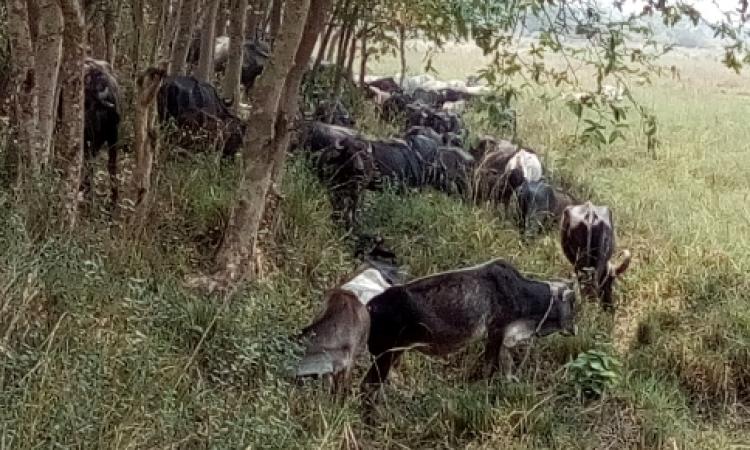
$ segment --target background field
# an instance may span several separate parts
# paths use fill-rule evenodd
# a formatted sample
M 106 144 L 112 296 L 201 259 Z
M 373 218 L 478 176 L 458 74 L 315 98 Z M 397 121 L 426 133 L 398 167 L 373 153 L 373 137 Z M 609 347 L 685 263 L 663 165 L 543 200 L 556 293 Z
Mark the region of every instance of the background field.
M 363 425 L 358 400 L 333 401 L 313 383 L 295 387 L 285 375 L 297 352 L 288 337 L 305 325 L 320 306 L 320 293 L 353 267 L 349 242 L 331 223 L 327 196 L 300 160 L 292 159 L 285 181 L 282 219 L 272 230 L 277 245 L 265 249 L 266 277 L 231 300 L 203 297 L 183 286 L 184 276 L 204 268 L 231 197 L 232 169 L 202 158 L 166 161 L 159 187 L 162 206 L 154 216 L 146 241 L 129 239 L 126 232 L 92 220 L 92 232 L 77 237 L 43 236 L 44 225 L 23 226 L 4 198 L 0 218 L 0 380 L 0 448 L 72 447 L 125 448 L 681 448 L 746 448 L 750 443 L 750 212 L 747 207 L 750 190 L 750 76 L 730 74 L 707 51 L 683 51 L 664 61 L 680 68 L 680 79 L 664 78 L 650 86 L 634 87 L 635 97 L 654 109 L 660 121 L 660 146 L 654 155 L 648 152 L 636 120 L 625 141 L 600 149 L 568 145 L 575 121 L 561 102 L 543 105 L 530 90 L 519 102 L 519 138 L 542 153 L 553 177 L 573 184 L 577 192 L 613 207 L 620 246 L 634 252 L 634 263 L 617 290 L 620 307 L 612 317 L 590 302 L 582 302 L 581 334 L 575 338 L 549 337 L 536 344 L 517 382 L 470 383 L 465 379 L 480 349 L 476 347 L 443 361 L 410 354 L 387 394 L 376 426 Z M 431 192 L 404 198 L 387 193 L 369 195 L 365 226 L 390 240 L 414 276 L 500 257 L 509 259 L 527 274 L 542 277 L 570 275 L 555 232 L 525 244 L 504 215 Z M 599 348 L 622 361 L 621 382 L 597 400 L 582 400 L 563 364 L 590 348 Z M 440 78 L 462 78 L 482 66 L 481 51 L 465 46 L 451 46 L 433 59 Z M 397 63 L 385 60 L 371 66 L 373 73 L 395 74 Z M 408 52 L 408 67 L 420 73 L 423 48 Z M 385 131 L 366 107 L 363 126 L 373 132 Z

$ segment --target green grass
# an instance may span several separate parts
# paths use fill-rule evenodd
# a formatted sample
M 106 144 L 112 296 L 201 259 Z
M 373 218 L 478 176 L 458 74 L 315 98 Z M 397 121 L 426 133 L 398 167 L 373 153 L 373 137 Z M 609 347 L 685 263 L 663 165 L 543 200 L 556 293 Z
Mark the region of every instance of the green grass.
M 158 187 L 158 202 L 144 237 L 137 239 L 91 214 L 76 237 L 39 236 L 44 224 L 26 223 L 4 194 L 0 196 L 0 406 L 0 447 L 17 448 L 468 448 L 648 448 L 725 449 L 750 442 L 750 313 L 748 307 L 750 156 L 750 128 L 737 118 L 749 116 L 750 106 L 744 96 L 721 94 L 728 89 L 736 94 L 747 86 L 723 75 L 713 80 L 686 74 L 681 82 L 666 80 L 637 91 L 660 115 L 662 145 L 653 158 L 636 132 L 628 133 L 628 140 L 606 148 L 569 147 L 567 136 L 575 125 L 561 104 L 546 108 L 529 96 L 518 105 L 522 140 L 541 151 L 555 178 L 574 184 L 577 193 L 614 208 L 619 247 L 632 250 L 635 262 L 616 290 L 621 307 L 611 316 L 592 302 L 582 302 L 579 320 L 580 334 L 573 338 L 554 336 L 538 341 L 518 375 L 522 382 L 469 383 L 466 379 L 482 347 L 478 345 L 443 360 L 408 354 L 378 413 L 376 425 L 364 425 L 357 397 L 333 400 L 315 381 L 296 386 L 287 375 L 299 349 L 289 339 L 319 311 L 322 292 L 353 268 L 351 241 L 331 223 L 326 193 L 300 160 L 291 160 L 285 177 L 281 219 L 273 231 L 274 243 L 263 247 L 267 274 L 229 300 L 205 296 L 184 286 L 185 277 L 206 268 L 226 218 L 235 171 L 207 159 L 165 161 Z M 505 215 L 432 192 L 402 197 L 389 193 L 368 194 L 365 229 L 386 236 L 401 256 L 408 272 L 417 276 L 504 256 L 532 277 L 564 277 L 570 274 L 555 232 L 524 244 Z M 580 353 L 605 343 L 613 343 L 611 353 L 623 363 L 620 382 L 598 399 L 580 400 L 563 365 Z M 373 120 L 373 111 L 364 111 L 363 128 L 376 136 L 391 133 L 394 128 Z M 453 66 L 447 78 L 465 75 Z

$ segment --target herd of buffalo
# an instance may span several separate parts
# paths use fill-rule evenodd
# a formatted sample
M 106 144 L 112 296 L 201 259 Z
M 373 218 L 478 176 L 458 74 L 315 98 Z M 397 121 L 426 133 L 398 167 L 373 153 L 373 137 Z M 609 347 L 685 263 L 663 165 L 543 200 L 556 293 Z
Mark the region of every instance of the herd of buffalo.
M 483 135 L 472 146 L 460 113 L 479 95 L 479 87 L 442 83 L 412 77 L 402 86 L 391 78 L 369 80 L 364 95 L 379 106 L 383 119 L 403 125 L 403 133 L 399 138 L 381 139 L 369 137 L 355 129 L 356 122 L 337 100 L 322 104 L 300 124 L 290 151 L 303 152 L 328 190 L 336 219 L 352 230 L 359 226 L 364 193 L 389 186 L 401 194 L 416 189 L 431 188 L 475 202 L 508 208 L 517 204 L 519 227 L 524 234 L 532 234 L 554 223 L 559 223 L 562 250 L 582 283 L 590 287 L 605 307 L 613 306 L 612 291 L 614 280 L 626 270 L 631 260 L 627 250 L 620 265 L 614 265 L 615 237 L 613 214 L 608 207 L 580 201 L 550 183 L 537 153 L 506 140 Z M 522 341 L 556 332 L 575 333 L 576 299 L 573 281 L 540 281 L 527 278 L 508 262 L 500 259 L 407 281 L 396 263 L 396 257 L 380 238 L 361 255 L 363 263 L 344 283 L 326 292 L 323 311 L 300 335 L 306 350 L 296 369 L 297 377 L 318 376 L 331 377 L 337 389 L 347 386 L 358 356 L 367 348 L 374 360 L 362 383 L 365 392 L 375 392 L 407 349 L 443 356 L 480 339 L 485 339 L 484 362 L 478 366 L 475 377 L 489 377 L 502 367 L 509 377 L 513 367 L 509 350 Z M 179 129 L 201 130 L 225 156 L 231 157 L 242 148 L 244 138 L 252 134 L 246 122 L 232 112 L 213 86 L 189 76 L 171 76 L 164 79 L 157 96 L 158 115 L 162 122 L 173 121 Z M 85 156 L 90 160 L 105 144 L 108 149 L 113 201 L 117 199 L 117 156 L 120 109 L 117 80 L 107 62 L 90 59 L 85 64 Z M 265 53 L 257 46 L 250 49 L 246 87 L 260 73 Z M 91 179 L 87 174 L 82 185 L 87 189 Z

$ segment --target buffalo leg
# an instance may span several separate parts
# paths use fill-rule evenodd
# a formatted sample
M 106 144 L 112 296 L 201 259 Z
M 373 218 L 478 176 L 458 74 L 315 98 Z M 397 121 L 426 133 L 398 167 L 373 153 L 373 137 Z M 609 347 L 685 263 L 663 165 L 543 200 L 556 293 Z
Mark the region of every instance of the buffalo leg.
M 505 327 L 491 327 L 488 333 L 488 337 L 485 346 L 483 357 L 483 364 L 479 365 L 472 377 L 473 382 L 482 379 L 490 379 L 496 372 L 500 365 L 500 353 L 503 340 Z
M 107 167 L 110 178 L 111 200 L 111 208 L 115 208 L 119 200 L 119 194 L 117 174 L 118 164 L 118 153 L 117 148 L 113 145 L 108 145 L 108 163 Z

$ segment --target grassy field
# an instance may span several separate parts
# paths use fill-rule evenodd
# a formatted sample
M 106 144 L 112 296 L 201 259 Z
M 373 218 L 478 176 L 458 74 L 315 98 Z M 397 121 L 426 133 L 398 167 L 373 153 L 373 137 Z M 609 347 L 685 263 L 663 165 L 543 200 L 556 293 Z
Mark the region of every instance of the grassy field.
M 617 289 L 620 308 L 611 316 L 592 302 L 583 301 L 576 338 L 550 337 L 535 344 L 517 382 L 469 383 L 466 378 L 480 350 L 478 346 L 444 360 L 409 354 L 377 412 L 377 425 L 363 424 L 357 399 L 333 400 L 314 383 L 297 386 L 287 376 L 298 350 L 288 339 L 320 308 L 321 293 L 352 268 L 352 249 L 345 235 L 330 224 L 330 211 L 324 191 L 300 160 L 292 160 L 285 179 L 281 218 L 272 231 L 276 244 L 265 249 L 266 277 L 230 299 L 206 297 L 183 286 L 185 276 L 205 268 L 230 201 L 233 170 L 201 158 L 166 162 L 159 184 L 160 206 L 153 215 L 146 238 L 136 239 L 92 215 L 80 236 L 40 236 L 38 224 L 25 224 L 3 192 L 0 202 L 0 448 L 526 448 L 589 449 L 622 448 L 738 449 L 750 446 L 750 210 L 750 126 L 750 77 L 733 75 L 703 55 L 674 55 L 668 62 L 682 68 L 681 80 L 660 79 L 652 86 L 635 88 L 635 95 L 658 113 L 661 145 L 653 157 L 635 125 L 625 141 L 603 149 L 567 145 L 575 124 L 563 104 L 544 107 L 531 93 L 519 101 L 519 135 L 526 143 L 542 152 L 554 178 L 567 180 L 594 201 L 613 207 L 620 247 L 632 250 L 635 262 Z M 571 274 L 554 232 L 525 245 L 504 215 L 431 192 L 403 198 L 387 193 L 369 195 L 365 227 L 391 241 L 411 274 L 417 276 L 499 257 L 507 258 L 528 275 L 557 278 Z M 577 395 L 585 382 L 566 369 L 564 364 L 589 349 L 598 349 L 622 363 L 618 382 L 596 400 Z M 480 51 L 454 48 L 434 59 L 442 78 L 463 77 L 482 65 Z M 395 73 L 393 60 L 372 65 L 375 72 Z M 420 52 L 409 52 L 409 67 L 420 67 Z M 364 126 L 375 133 L 388 129 L 369 120 Z

